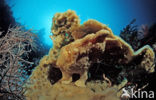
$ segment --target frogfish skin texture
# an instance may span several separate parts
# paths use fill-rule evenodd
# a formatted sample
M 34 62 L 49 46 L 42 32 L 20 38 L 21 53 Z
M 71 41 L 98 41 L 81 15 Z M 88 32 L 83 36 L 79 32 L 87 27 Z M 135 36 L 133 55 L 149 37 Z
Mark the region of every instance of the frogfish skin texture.
M 89 78 L 89 72 L 93 67 L 97 67 L 95 63 L 101 62 L 105 64 L 101 66 L 104 69 L 110 69 L 109 71 L 112 71 L 112 75 L 116 65 L 123 65 L 126 70 L 127 66 L 136 63 L 138 67 L 136 68 L 144 69 L 148 73 L 154 72 L 154 67 L 155 67 L 154 63 L 155 55 L 152 49 L 147 45 L 136 51 L 133 50 L 130 45 L 123 40 L 119 37 L 114 35 L 109 27 L 95 20 L 89 20 L 85 22 L 81 26 L 79 18 L 74 11 L 68 10 L 67 12 L 61 13 L 56 13 L 53 18 L 51 31 L 53 35 L 49 37 L 53 40 L 53 48 L 50 49 L 49 54 L 44 56 L 40 61 L 39 65 L 34 69 L 28 81 L 29 84 L 26 83 L 25 87 L 27 88 L 25 95 L 28 100 L 119 100 L 120 96 L 118 90 L 125 85 L 127 81 L 124 80 L 118 84 L 114 83 L 110 84 L 113 80 L 109 80 L 105 78 L 102 80 L 97 80 L 87 81 Z M 50 83 L 55 80 L 51 80 L 47 76 L 54 76 L 54 79 L 58 77 L 54 69 L 58 69 L 60 73 L 60 77 L 54 84 Z M 72 79 L 75 74 L 79 76 L 76 80 Z M 111 70 L 108 65 L 115 66 Z M 141 60 L 136 61 L 137 57 Z M 105 75 L 104 71 L 102 74 Z

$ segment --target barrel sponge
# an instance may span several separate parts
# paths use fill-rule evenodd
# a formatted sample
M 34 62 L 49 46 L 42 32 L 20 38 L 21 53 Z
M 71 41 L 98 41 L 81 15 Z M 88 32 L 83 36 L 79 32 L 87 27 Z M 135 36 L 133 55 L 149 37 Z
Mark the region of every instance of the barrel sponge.
M 25 85 L 26 89 L 25 95 L 27 100 L 86 100 L 120 100 L 117 96 L 118 90 L 125 85 L 128 81 L 122 82 L 119 85 L 115 84 L 108 84 L 109 80 L 106 81 L 101 79 L 98 83 L 93 80 L 93 82 L 87 82 L 89 69 L 93 67 L 94 62 L 98 62 L 102 61 L 103 63 L 117 65 L 128 65 L 133 64 L 137 62 L 137 66 L 145 70 L 150 73 L 154 71 L 154 58 L 155 58 L 153 50 L 149 46 L 145 46 L 137 51 L 134 51 L 131 46 L 119 37 L 114 35 L 110 28 L 103 24 L 95 20 L 89 20 L 80 25 L 80 20 L 74 11 L 68 10 L 67 12 L 61 13 L 56 13 L 53 18 L 53 21 L 51 30 L 54 35 L 50 36 L 53 41 L 53 48 L 49 49 L 49 54 L 43 57 L 40 61 L 39 65 L 33 70 L 32 74 Z M 61 77 L 54 84 L 49 78 L 49 76 L 57 77 L 56 73 L 50 73 L 52 68 L 59 69 Z M 80 78 L 73 82 L 72 74 L 79 74 Z M 107 66 L 101 66 L 104 67 L 109 67 Z M 115 70 L 111 69 L 113 72 Z

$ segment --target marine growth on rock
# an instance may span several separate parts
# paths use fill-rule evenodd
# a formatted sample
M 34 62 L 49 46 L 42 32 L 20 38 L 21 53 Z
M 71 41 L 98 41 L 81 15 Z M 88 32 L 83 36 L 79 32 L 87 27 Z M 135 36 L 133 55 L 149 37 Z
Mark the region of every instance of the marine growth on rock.
M 44 56 L 40 61 L 40 63 L 34 70 L 28 81 L 25 86 L 27 90 L 25 94 L 28 100 L 119 100 L 121 93 L 121 88 L 123 87 L 130 81 L 128 72 L 138 70 L 140 70 L 148 74 L 149 73 L 154 72 L 154 60 L 155 58 L 153 50 L 148 46 L 145 46 L 135 52 L 128 43 L 127 43 L 119 37 L 113 34 L 113 33 L 109 27 L 95 20 L 89 20 L 85 22 L 81 26 L 79 18 L 74 11 L 68 10 L 67 12 L 61 13 L 56 13 L 53 18 L 51 32 L 54 34 L 49 37 L 53 40 L 53 48 L 50 49 L 49 54 Z

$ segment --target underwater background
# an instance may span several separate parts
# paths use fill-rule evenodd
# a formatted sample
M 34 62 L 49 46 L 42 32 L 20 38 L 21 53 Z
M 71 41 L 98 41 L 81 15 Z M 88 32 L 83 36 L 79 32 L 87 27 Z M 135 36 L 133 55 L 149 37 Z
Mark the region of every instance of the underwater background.
M 134 23 L 138 25 L 145 24 L 151 25 L 155 20 L 156 22 L 156 14 L 154 13 L 156 9 L 156 4 L 155 0 L 149 0 L 151 1 L 143 0 L 93 0 L 73 0 L 75 1 L 69 0 L 70 1 L 62 0 L 61 1 L 55 0 L 6 0 L 7 2 L 11 7 L 15 20 L 28 28 L 32 28 L 39 31 L 45 33 L 40 34 L 44 34 L 43 39 L 44 43 L 48 45 L 52 45 L 50 38 L 47 36 L 51 35 L 50 30 L 52 18 L 56 12 L 64 12 L 68 10 L 69 9 L 74 10 L 78 13 L 79 17 L 80 15 L 81 23 L 88 20 L 89 19 L 95 19 L 107 25 L 113 30 L 114 34 L 118 35 L 120 34 L 120 30 L 132 20 L 133 20 L 134 18 L 138 20 Z
M 55 68 L 54 59 L 58 59 L 56 54 L 60 51 L 62 47 L 67 45 L 71 42 L 73 42 L 77 39 L 83 38 L 82 36 L 72 35 L 70 38 L 70 35 L 65 33 L 68 38 L 60 47 L 55 45 L 60 43 L 60 41 L 56 39 L 57 35 L 61 33 L 61 30 L 67 31 L 60 28 L 60 33 L 57 29 L 59 25 L 59 18 L 56 13 L 61 13 L 63 16 L 68 17 L 68 13 L 74 16 L 73 18 L 80 20 L 81 25 L 88 21 L 90 19 L 94 19 L 108 26 L 100 26 L 110 32 L 109 28 L 111 29 L 113 34 L 121 38 L 131 46 L 134 52 L 139 51 L 141 56 L 147 54 L 140 52 L 145 45 L 149 45 L 152 50 L 152 52 L 156 53 L 156 0 L 74 0 L 60 0 L 62 1 L 54 0 L 0 0 L 0 72 L 0 100 L 24 100 L 27 98 L 28 100 L 39 100 L 35 98 L 31 99 L 31 95 L 29 93 L 25 94 L 25 87 L 32 89 L 36 86 L 36 92 L 38 88 L 39 89 L 36 85 L 32 86 L 25 85 L 26 82 L 31 81 L 37 77 L 40 79 L 40 75 L 36 76 L 34 75 L 43 73 L 37 72 L 41 66 L 48 66 L 49 69 L 47 77 L 50 81 L 47 86 L 48 88 L 49 83 L 54 84 L 60 80 L 62 76 L 62 70 Z M 121 67 L 122 65 L 115 64 L 122 69 L 121 73 L 118 73 L 118 70 L 114 69 L 104 69 L 110 71 L 110 73 L 102 72 L 103 73 L 111 74 L 111 70 L 113 70 L 112 73 L 121 75 L 123 77 L 117 77 L 117 79 L 113 76 L 109 76 L 105 78 L 109 84 L 117 85 L 121 84 L 124 79 L 125 82 L 125 76 L 128 81 L 126 84 L 126 86 L 140 85 L 136 89 L 142 89 L 148 91 L 155 91 L 155 84 L 154 80 L 156 79 L 155 74 L 153 67 L 149 70 L 153 71 L 146 70 L 148 69 L 142 70 L 136 68 L 129 65 L 124 65 L 129 67 L 131 69 L 126 69 Z M 90 89 L 90 81 L 95 80 L 103 80 L 103 77 L 97 77 L 102 74 L 99 68 L 95 73 L 96 68 L 93 67 L 92 69 L 88 69 L 88 79 L 87 81 L 89 85 L 87 85 Z M 149 52 L 150 57 L 148 56 L 150 60 L 150 65 L 153 61 L 152 67 L 155 63 L 155 59 L 151 58 L 156 55 Z M 74 73 L 73 78 L 74 83 L 80 76 Z M 57 92 L 57 87 L 61 86 L 68 89 L 69 88 L 61 84 L 56 84 L 55 88 Z M 97 95 L 91 99 L 83 99 L 86 100 L 96 100 L 94 99 L 100 100 Z M 137 59 L 144 59 L 138 56 L 132 65 L 134 66 L 138 66 L 135 61 Z M 94 29 L 96 26 L 100 25 L 95 22 L 95 27 L 89 26 L 90 28 L 88 30 Z M 85 24 L 83 29 L 81 30 L 81 26 L 76 30 L 86 31 Z M 62 51 L 63 53 L 57 55 L 65 55 L 66 50 Z M 38 96 L 40 92 L 33 93 Z M 123 100 L 129 100 L 126 98 L 119 98 Z M 49 100 L 48 98 L 46 99 L 44 97 L 41 100 Z M 77 13 L 71 12 L 67 10 L 72 10 Z M 73 39 L 69 39 L 74 36 L 74 41 Z M 132 52 L 128 48 L 128 52 Z M 45 59 L 49 59 L 46 63 Z M 134 72 L 132 74 L 127 72 Z M 113 98 L 112 100 L 119 100 Z M 110 100 L 108 99 L 101 99 L 104 100 Z M 98 83 L 92 83 L 97 85 Z M 116 39 L 112 36 L 111 38 Z M 59 37 L 58 39 L 63 39 Z M 61 56 L 64 58 L 66 56 Z M 127 45 L 122 43 L 120 44 Z M 41 80 L 37 81 L 40 82 Z

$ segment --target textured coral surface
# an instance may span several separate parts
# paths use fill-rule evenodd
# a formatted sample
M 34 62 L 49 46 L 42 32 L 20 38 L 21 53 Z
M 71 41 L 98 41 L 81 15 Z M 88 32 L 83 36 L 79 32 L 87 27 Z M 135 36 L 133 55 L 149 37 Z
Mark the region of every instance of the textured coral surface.
M 69 10 L 64 13 L 58 13 L 54 15 L 53 20 L 52 31 L 53 35 L 51 37 L 54 43 L 54 47 L 50 50 L 48 55 L 44 56 L 41 60 L 39 65 L 35 69 L 29 79 L 28 83 L 26 84 L 27 90 L 25 94 L 28 100 L 118 100 L 120 92 L 118 91 L 128 82 L 125 78 L 121 82 L 117 82 L 118 73 L 122 73 L 122 69 L 118 71 L 117 67 L 115 66 L 124 65 L 124 69 L 128 69 L 128 66 L 136 64 L 138 69 L 142 69 L 149 73 L 154 71 L 154 55 L 153 51 L 149 46 L 145 46 L 136 52 L 134 52 L 130 45 L 117 36 L 113 34 L 110 28 L 103 24 L 94 20 L 89 20 L 80 25 L 80 21 L 78 16 L 76 15 L 74 11 Z M 103 71 L 98 72 L 100 78 L 95 78 L 96 74 L 93 74 L 96 72 L 95 67 L 98 68 L 100 67 Z M 139 58 L 139 61 L 135 60 Z M 117 70 L 118 72 L 116 76 Z

